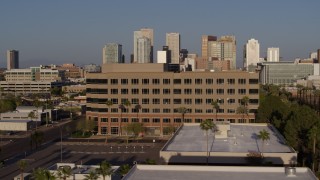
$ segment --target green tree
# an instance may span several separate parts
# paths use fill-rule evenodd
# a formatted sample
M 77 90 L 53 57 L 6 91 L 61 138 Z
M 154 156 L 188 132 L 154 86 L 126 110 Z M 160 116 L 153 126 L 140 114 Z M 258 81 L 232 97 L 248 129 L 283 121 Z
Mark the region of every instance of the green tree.
M 33 179 L 38 180 L 56 180 L 56 178 L 53 172 L 52 174 L 49 170 L 41 168 L 36 168 L 38 169 L 33 170 L 32 175 Z
M 99 178 L 98 174 L 94 171 L 90 171 L 89 174 L 83 175 L 85 176 L 84 180 L 97 180 Z
M 152 165 L 156 165 L 156 163 L 157 165 L 156 160 L 147 158 L 145 161 L 146 164 Z
M 111 107 L 113 106 L 113 102 L 111 100 L 107 100 L 106 103 L 107 108 L 108 106 L 109 118 L 108 118 L 110 122 L 111 120 L 111 114 L 110 116 L 111 112 Z M 108 139 L 108 131 L 110 130 L 107 130 L 106 139 L 105 143 L 107 143 Z
M 182 116 L 182 123 L 184 123 L 185 115 L 185 114 L 189 112 L 187 108 L 185 107 L 180 107 L 177 109 L 178 113 L 180 113 Z
M 208 130 L 213 130 L 211 129 L 215 128 L 215 124 L 211 121 L 213 120 L 207 119 L 206 120 L 201 122 L 200 125 L 201 130 L 207 131 L 206 132 L 206 140 L 207 144 L 206 148 L 207 156 L 207 163 L 208 165 L 209 156 L 208 141 Z
M 163 127 L 163 134 L 168 135 L 173 135 L 175 131 L 175 127 L 172 125 L 167 126 L 169 127 Z
M 140 123 L 139 117 L 139 113 L 141 109 L 142 108 L 140 104 L 136 104 L 138 105 L 135 105 L 135 109 L 137 113 L 137 118 L 139 121 Z
M 119 134 L 121 137 L 122 133 L 122 115 L 123 111 L 125 108 L 123 104 L 121 104 L 117 107 L 120 109 L 120 113 L 119 128 Z
M 31 135 L 31 141 L 34 142 L 36 147 L 35 146 L 36 150 L 40 144 L 41 146 L 42 141 L 43 143 L 44 137 L 44 133 L 40 131 L 36 131 L 32 134 Z
M 112 168 L 111 164 L 105 160 L 100 163 L 100 167 L 97 169 L 96 170 L 97 173 L 101 175 L 102 175 L 103 179 L 104 180 L 105 180 L 106 175 L 107 176 L 111 176 L 114 172 L 114 170 Z
M 138 134 L 144 131 L 143 123 L 139 123 L 133 122 L 135 123 L 128 123 L 126 129 L 127 127 L 127 131 L 130 133 L 133 133 L 134 135 L 134 137 L 135 139 L 140 135 Z
M 242 119 L 244 119 L 244 116 L 247 115 L 248 117 L 248 108 L 246 106 L 242 105 L 241 105 L 236 109 L 236 113 L 239 114 L 241 114 L 242 115 Z
M 25 170 L 28 164 L 25 160 L 20 160 L 20 162 L 19 160 L 17 164 L 20 172 L 20 179 L 24 179 L 23 176 Z
M 317 126 L 314 126 L 309 130 L 308 135 L 309 141 L 313 142 L 312 143 L 312 154 L 313 152 L 312 158 L 313 156 L 312 161 L 312 171 L 315 172 L 315 166 L 317 158 L 316 150 L 316 146 L 319 135 L 319 131 Z
M 119 169 L 119 172 L 121 176 L 125 176 L 130 170 L 131 169 L 130 165 L 126 164 L 122 165 L 121 165 Z
M 60 166 L 58 169 L 57 176 L 60 180 L 61 179 L 65 180 L 72 175 L 72 170 L 70 166 Z
M 31 120 L 32 122 L 34 118 L 35 120 L 36 116 L 34 111 L 32 111 L 28 113 L 28 116 Z M 35 123 L 37 124 L 37 122 Z M 37 125 L 35 126 L 37 127 Z
M 217 114 L 220 108 L 219 103 L 217 100 L 216 101 L 212 101 L 211 104 L 211 105 L 213 108 L 214 110 L 215 108 L 215 113 L 216 119 L 217 121 Z
M 262 140 L 262 152 L 261 153 L 263 158 L 264 148 L 265 141 L 270 140 L 270 133 L 264 129 L 261 131 L 259 131 L 259 133 L 257 137 L 261 140 Z

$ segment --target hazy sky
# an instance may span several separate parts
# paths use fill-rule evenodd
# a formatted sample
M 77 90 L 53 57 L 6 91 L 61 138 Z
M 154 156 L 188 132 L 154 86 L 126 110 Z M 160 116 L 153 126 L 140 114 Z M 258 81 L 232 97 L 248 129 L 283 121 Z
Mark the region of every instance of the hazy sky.
M 187 48 L 189 52 L 201 54 L 201 35 L 205 34 L 212 35 L 235 35 L 237 40 L 237 61 L 238 67 L 242 62 L 243 46 L 249 38 L 256 38 L 260 44 L 260 56 L 266 56 L 266 47 L 280 47 L 280 55 L 285 60 L 291 60 L 297 57 L 306 58 L 310 53 L 320 48 L 320 0 L 267 0 L 263 1 L 253 0 L 134 0 L 56 0 L 52 1 L 38 0 L 19 1 L 15 0 L 0 0 L 0 67 L 6 67 L 6 49 L 16 49 L 20 51 L 20 67 L 27 67 L 40 64 L 60 64 L 66 62 L 74 63 L 81 65 L 92 63 L 101 64 L 102 60 L 102 47 L 109 42 L 122 43 L 126 61 L 130 59 L 129 55 L 133 50 L 133 31 L 145 27 L 154 28 L 155 43 L 154 54 L 165 44 L 165 32 L 179 32 L 181 36 L 181 48 Z

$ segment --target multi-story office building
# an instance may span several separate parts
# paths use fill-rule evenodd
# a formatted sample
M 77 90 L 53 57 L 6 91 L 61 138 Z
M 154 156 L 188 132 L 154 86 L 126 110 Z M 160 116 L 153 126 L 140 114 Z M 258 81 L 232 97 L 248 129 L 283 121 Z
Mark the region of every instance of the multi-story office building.
M 87 79 L 87 118 L 97 123 L 96 131 L 100 134 L 111 134 L 116 135 L 123 131 L 126 124 L 133 122 L 142 122 L 146 128 L 146 133 L 159 135 L 164 133 L 163 127 L 178 126 L 182 123 L 199 123 L 203 120 L 208 119 L 213 119 L 219 121 L 228 121 L 232 123 L 241 123 L 254 122 L 255 117 L 254 114 L 258 108 L 259 98 L 259 93 L 258 74 L 241 71 L 209 72 L 210 71 L 196 72 L 188 72 L 166 71 L 166 64 L 113 64 L 107 66 L 103 64 L 102 73 L 89 73 Z M 248 115 L 244 114 L 237 114 L 236 109 L 241 105 L 241 100 L 244 96 L 248 96 L 250 100 L 248 106 L 249 111 Z M 211 104 L 212 101 L 219 101 L 219 108 L 216 113 Z M 123 104 L 127 101 L 131 102 L 130 106 L 119 109 L 119 105 Z M 105 105 L 108 100 L 114 103 L 110 106 Z M 184 107 L 185 111 L 178 111 Z
M 40 67 L 31 67 L 28 69 L 13 69 L 5 71 L 5 81 L 0 81 L 0 85 L 3 89 L 3 93 L 25 94 L 26 93 L 49 93 L 52 87 L 61 87 L 63 79 L 65 81 L 65 72 L 60 70 L 54 69 L 47 69 Z
M 60 66 L 58 66 L 54 67 L 58 70 L 65 71 L 65 77 L 68 78 L 83 78 L 84 76 L 84 69 L 80 67 L 75 65 L 76 64 L 65 63 L 67 64 L 64 64 Z
M 53 69 L 44 69 L 40 67 L 31 67 L 28 69 L 15 69 L 7 70 L 5 73 L 5 77 L 6 81 L 60 81 L 64 80 L 64 72 L 59 70 Z
M 105 45 L 103 49 L 103 56 L 102 54 L 103 60 L 103 64 L 120 63 L 125 63 L 123 62 L 122 61 L 122 46 L 121 44 L 113 43 L 109 43 Z
M 19 51 L 15 50 L 8 50 L 7 53 L 7 70 L 14 69 L 19 69 Z
M 298 80 L 305 79 L 309 76 L 314 74 L 314 65 L 313 63 L 309 63 L 287 62 L 262 62 L 264 63 L 259 63 L 260 69 L 260 80 L 262 84 L 266 84 L 285 85 L 294 85 L 297 81 Z
M 134 31 L 134 52 L 133 63 L 152 63 L 153 61 L 153 41 L 154 43 L 153 36 L 153 29 L 145 28 L 143 28 L 138 31 Z M 143 51 L 143 55 L 142 53 Z
M 256 68 L 260 58 L 260 46 L 258 40 L 252 39 L 250 39 L 244 47 L 244 68 L 248 71 L 252 71 Z
M 157 63 L 171 63 L 171 52 L 168 47 L 169 46 L 163 46 L 163 47 L 162 51 L 157 51 Z
M 178 33 L 166 33 L 166 44 L 171 52 L 171 63 L 175 64 L 179 64 L 180 62 L 180 34 Z
M 92 72 L 101 72 L 101 66 L 94 64 L 89 64 L 84 66 L 84 71 L 87 72 L 91 73 Z
M 278 48 L 274 47 L 270 47 L 272 48 L 268 48 L 267 51 L 267 61 L 270 62 L 279 62 L 280 56 L 279 48 L 277 47 Z
M 213 41 L 217 41 L 217 37 L 215 36 L 202 35 L 202 43 L 201 52 L 202 58 L 207 59 L 209 58 L 207 57 L 210 57 L 208 50 L 209 48 L 209 42 Z
M 236 69 L 236 43 L 235 36 L 222 36 L 217 40 L 215 36 L 202 36 L 202 58 L 206 60 L 208 60 L 211 56 L 214 60 L 223 61 L 230 61 L 230 69 Z

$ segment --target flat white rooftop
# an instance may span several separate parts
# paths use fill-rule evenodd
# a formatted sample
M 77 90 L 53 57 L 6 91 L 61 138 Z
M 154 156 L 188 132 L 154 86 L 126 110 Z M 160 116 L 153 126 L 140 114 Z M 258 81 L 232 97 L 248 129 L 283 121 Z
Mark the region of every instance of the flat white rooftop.
M 135 165 L 130 171 L 123 179 L 128 180 L 164 180 L 162 179 L 171 180 L 193 180 L 197 179 L 206 180 L 245 180 L 257 180 L 255 179 L 264 180 L 284 180 L 288 179 L 301 180 L 315 180 L 317 179 L 309 168 L 294 168 L 295 173 L 291 174 L 285 172 L 289 172 L 286 168 L 282 167 L 251 167 L 229 166 L 193 166 L 171 165 Z
M 209 129 L 209 146 L 208 148 L 210 152 L 253 152 L 276 153 L 290 153 L 295 151 L 285 144 L 285 140 L 280 134 L 274 127 L 263 124 L 230 124 L 230 130 L 225 138 L 215 138 L 215 133 Z M 186 152 L 206 152 L 206 135 L 205 131 L 201 130 L 198 124 L 185 124 L 175 135 L 161 151 Z M 270 136 L 270 140 L 264 143 L 256 136 L 260 133 L 258 132 L 264 129 L 269 132 Z M 262 151 L 262 144 L 264 149 Z

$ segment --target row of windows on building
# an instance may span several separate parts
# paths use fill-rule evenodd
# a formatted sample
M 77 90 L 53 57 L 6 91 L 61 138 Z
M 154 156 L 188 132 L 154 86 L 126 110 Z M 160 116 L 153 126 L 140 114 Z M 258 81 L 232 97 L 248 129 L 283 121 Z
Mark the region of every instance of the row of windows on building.
M 141 108 L 141 110 L 140 110 L 133 108 L 131 110 L 132 113 L 173 113 L 180 113 L 179 110 L 179 108 L 174 108 L 173 110 L 169 108 Z M 211 108 L 212 109 L 202 109 L 194 108 L 196 109 L 187 108 L 187 113 L 192 113 L 201 114 L 205 113 L 209 114 L 211 113 L 215 113 L 215 110 Z M 101 108 L 87 107 L 87 111 L 96 112 L 108 113 L 108 108 Z M 225 113 L 234 114 L 236 113 L 236 109 L 231 108 L 225 109 L 221 108 L 219 109 L 218 109 L 217 113 Z M 117 108 L 111 108 L 110 112 L 113 113 L 117 113 L 121 112 L 123 113 L 127 113 L 130 111 L 126 108 L 121 109 Z M 254 113 L 258 110 L 254 109 L 249 109 L 249 113 Z
M 120 84 L 125 85 L 129 84 L 130 81 L 132 85 L 144 84 L 146 85 L 150 84 L 157 85 L 161 85 L 161 79 L 144 79 L 95 79 L 88 79 L 86 80 L 87 84 L 109 84 L 109 80 L 110 81 L 110 85 L 116 85 Z M 212 78 L 203 79 L 199 78 L 195 79 L 189 79 L 162 79 L 162 84 L 171 84 L 171 81 L 173 81 L 173 84 L 182 84 L 182 83 L 187 85 L 200 84 L 214 84 L 214 79 Z M 217 79 L 216 80 L 216 84 L 233 84 L 237 83 L 235 78 L 223 79 L 225 78 L 219 78 Z M 249 84 L 258 84 L 260 80 L 256 79 L 249 79 Z M 240 84 L 245 84 L 247 83 L 247 79 L 237 79 L 239 85 Z
M 247 94 L 247 89 L 237 89 L 231 89 L 233 88 L 227 89 L 217 89 L 215 90 L 211 88 L 207 89 L 202 89 L 198 88 L 192 89 L 189 88 L 185 89 L 170 89 L 166 88 L 162 89 L 156 88 L 151 89 L 145 88 L 133 88 L 129 90 L 129 89 L 125 88 L 117 89 L 113 88 L 109 89 L 105 89 L 87 88 L 86 92 L 90 94 L 109 94 L 107 93 L 114 94 L 130 94 L 128 93 L 135 94 L 171 94 L 171 92 L 174 94 L 193 94 L 200 95 L 205 93 L 206 94 L 214 94 L 214 91 L 216 91 L 216 94 L 221 94 L 219 95 L 225 94 L 225 92 L 230 95 L 238 93 L 238 94 L 243 95 Z M 249 89 L 248 92 L 250 94 L 258 94 L 260 90 L 256 89 Z
M 183 99 L 177 98 L 172 99 L 166 98 L 162 99 L 158 98 L 153 98 L 151 99 L 147 98 L 143 98 L 142 97 L 141 102 L 139 98 L 132 98 L 130 102 L 132 103 L 130 104 L 196 104 L 200 105 L 204 103 L 210 105 L 214 100 L 210 98 L 205 99 L 199 98 L 191 99 L 193 98 L 187 98 Z M 221 105 L 225 103 L 231 105 L 236 103 L 242 103 L 242 99 L 227 98 L 226 101 L 223 99 L 219 99 L 215 100 Z M 100 104 L 106 104 L 108 100 L 109 99 L 103 98 L 87 98 L 87 103 Z M 111 98 L 110 101 L 114 104 L 125 104 L 126 101 L 130 100 L 126 98 L 117 99 L 119 98 Z M 255 105 L 259 103 L 259 99 L 249 99 L 249 104 L 253 104 Z
M 162 118 L 162 122 L 161 119 L 161 118 L 154 117 L 156 118 L 147 118 L 143 117 L 141 118 L 131 118 L 131 121 L 132 123 L 137 122 L 137 123 L 141 121 L 143 123 L 193 123 L 192 119 L 188 118 L 184 118 L 182 121 L 182 118 Z M 217 119 L 216 121 L 221 121 L 221 122 L 225 121 L 229 121 L 231 123 L 235 123 L 236 121 L 236 119 Z M 112 123 L 118 123 L 120 118 L 112 117 L 111 116 L 110 121 Z M 109 121 L 109 119 L 107 118 L 100 118 L 100 122 L 104 123 L 108 123 Z M 129 123 L 129 119 L 127 118 L 121 118 L 121 122 L 125 123 Z M 237 119 L 239 123 L 246 123 L 247 119 L 239 118 L 241 119 Z M 197 118 L 193 121 L 196 123 L 200 123 L 204 120 L 200 118 Z M 90 117 L 89 115 L 89 120 L 93 120 L 97 122 L 98 121 L 98 117 Z M 254 119 L 249 119 L 249 122 L 254 122 Z M 209 117 L 209 120 L 215 121 L 216 120 L 214 119 L 210 119 Z

